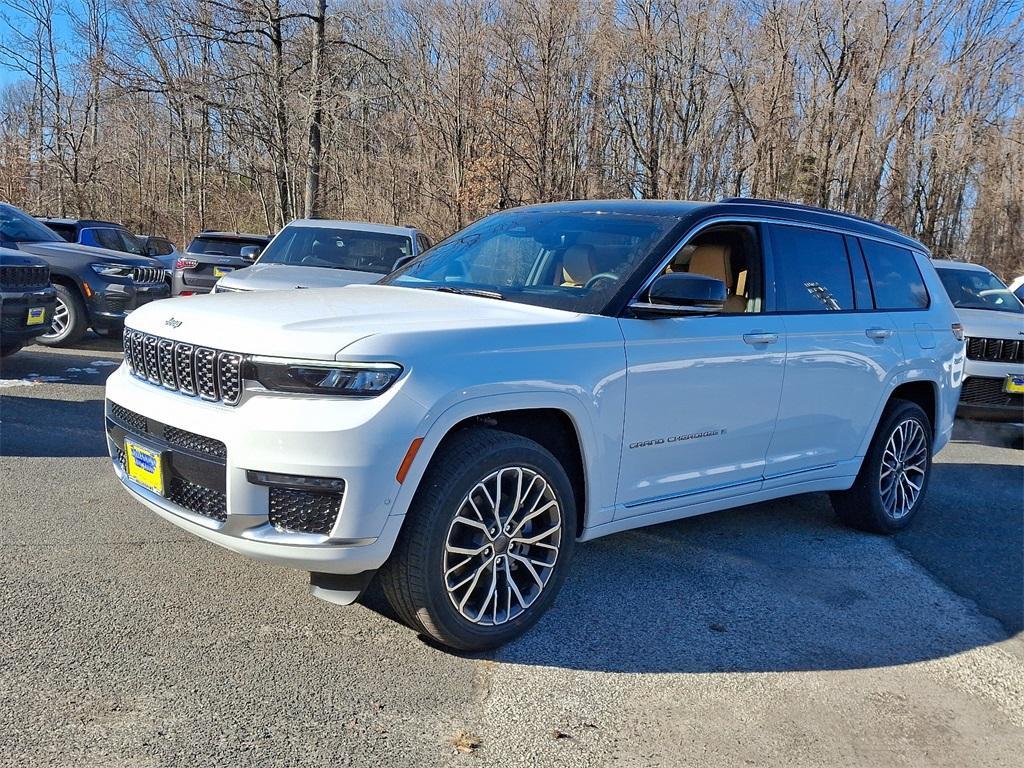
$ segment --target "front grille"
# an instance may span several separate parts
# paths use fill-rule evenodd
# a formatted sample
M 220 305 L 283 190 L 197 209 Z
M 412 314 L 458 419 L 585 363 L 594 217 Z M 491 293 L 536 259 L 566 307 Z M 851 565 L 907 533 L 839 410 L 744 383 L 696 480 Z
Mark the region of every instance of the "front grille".
M 226 458 L 226 447 L 223 442 L 182 429 L 170 426 L 163 426 L 163 437 L 170 445 L 179 447 L 218 458 Z
M 0 271 L 0 290 L 25 290 L 42 288 L 50 285 L 50 272 L 48 266 L 1 266 Z
M 163 268 L 149 267 L 135 267 L 132 271 L 132 275 L 134 283 L 143 284 L 162 283 L 165 279 L 165 271 Z
M 338 515 L 343 494 L 317 492 L 275 487 L 271 487 L 269 493 L 269 521 L 277 529 L 283 531 L 328 535 L 332 530 Z
M 967 342 L 967 357 L 972 360 L 1018 363 L 1024 363 L 1024 340 L 1017 340 L 975 337 L 968 337 Z
M 239 402 L 242 390 L 242 358 L 240 354 L 186 344 L 128 329 L 124 335 L 125 358 L 130 370 L 135 376 L 174 391 L 212 401 L 233 405 Z
M 149 419 L 116 403 L 110 402 L 110 415 L 122 425 L 141 435 L 147 435 L 164 441 L 170 445 L 219 459 L 226 459 L 226 445 L 221 441 L 179 428 L 163 424 L 153 419 Z
M 175 477 L 170 480 L 167 496 L 168 500 L 195 513 L 220 522 L 225 522 L 227 516 L 226 497 L 224 493 L 184 479 L 179 477 Z
M 1019 394 L 1012 394 L 1004 392 L 1005 378 L 999 378 L 971 376 L 965 379 L 963 383 L 959 402 L 968 405 L 1006 406 L 1014 406 L 1021 407 L 1024 403 L 1024 397 Z

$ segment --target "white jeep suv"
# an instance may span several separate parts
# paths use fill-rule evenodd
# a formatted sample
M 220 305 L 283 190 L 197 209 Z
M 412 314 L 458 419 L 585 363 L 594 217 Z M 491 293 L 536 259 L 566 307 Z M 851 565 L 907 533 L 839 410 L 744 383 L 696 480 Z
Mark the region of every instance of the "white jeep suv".
M 310 572 L 313 593 L 339 603 L 353 602 L 375 574 L 402 620 L 441 643 L 461 650 L 493 647 L 520 635 L 551 605 L 567 573 L 575 543 L 634 528 L 798 493 L 829 490 L 840 518 L 867 531 L 890 532 L 904 528 L 921 509 L 933 456 L 950 438 L 964 361 L 964 344 L 956 315 L 922 245 L 885 226 L 823 210 L 757 200 L 732 199 L 716 203 L 617 201 L 545 204 L 493 214 L 447 239 L 377 284 L 308 291 L 238 293 L 160 302 L 131 314 L 125 338 L 126 361 L 107 381 L 106 427 L 114 470 L 129 493 L 176 526 L 235 552 Z

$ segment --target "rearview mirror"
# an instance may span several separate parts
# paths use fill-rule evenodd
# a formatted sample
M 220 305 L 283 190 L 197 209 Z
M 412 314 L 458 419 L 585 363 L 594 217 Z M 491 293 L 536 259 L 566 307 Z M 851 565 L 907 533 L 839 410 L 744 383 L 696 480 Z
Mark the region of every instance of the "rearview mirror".
M 259 246 L 245 246 L 240 249 L 240 257 L 246 261 L 253 262 L 258 258 L 262 250 Z
M 396 271 L 400 268 L 411 262 L 416 256 L 410 254 L 408 255 L 404 255 L 395 260 L 392 271 Z
M 727 295 L 727 288 L 723 281 L 704 275 L 693 273 L 668 273 L 657 277 L 648 290 L 645 297 L 628 305 L 637 317 L 657 317 L 687 315 L 703 315 L 720 313 L 724 307 Z

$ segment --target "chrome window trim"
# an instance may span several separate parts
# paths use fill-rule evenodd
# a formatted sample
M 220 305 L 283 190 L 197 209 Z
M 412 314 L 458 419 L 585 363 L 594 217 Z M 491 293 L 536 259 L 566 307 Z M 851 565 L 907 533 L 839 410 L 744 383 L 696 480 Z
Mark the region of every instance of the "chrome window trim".
M 850 237 L 868 239 L 892 246 L 894 241 L 882 237 L 861 233 L 842 227 L 795 221 L 788 218 L 779 218 L 764 216 L 755 216 L 747 214 L 727 215 L 722 214 L 700 221 L 688 230 L 670 250 L 633 296 L 627 305 L 640 301 L 640 297 L 649 289 L 654 280 L 658 277 L 690 240 L 706 228 L 720 224 L 742 223 L 755 224 L 770 224 L 799 227 L 829 232 Z M 898 246 L 928 258 L 927 251 L 902 244 Z M 763 242 L 761 248 L 762 258 L 766 257 Z M 773 314 L 788 314 L 787 312 L 776 310 Z M 755 314 L 770 314 L 763 311 Z

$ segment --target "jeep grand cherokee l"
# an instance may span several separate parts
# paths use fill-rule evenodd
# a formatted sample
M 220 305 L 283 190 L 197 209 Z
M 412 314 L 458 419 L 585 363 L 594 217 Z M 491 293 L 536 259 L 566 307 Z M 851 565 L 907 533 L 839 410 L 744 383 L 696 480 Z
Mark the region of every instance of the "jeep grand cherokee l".
M 19 250 L 41 258 L 49 265 L 56 298 L 50 331 L 38 338 L 40 343 L 53 346 L 71 345 L 78 341 L 90 327 L 102 335 L 120 335 L 126 315 L 141 305 L 169 295 L 163 267 L 154 259 L 106 249 L 68 243 L 47 227 L 13 206 L 0 203 L 0 246 Z
M 312 593 L 341 604 L 353 601 L 376 573 L 395 611 L 413 628 L 452 648 L 479 650 L 517 637 L 551 605 L 567 571 L 576 542 L 647 525 L 799 493 L 827 490 L 841 519 L 862 529 L 888 533 L 904 528 L 920 513 L 934 455 L 950 438 L 964 360 L 964 344 L 957 317 L 922 245 L 885 226 L 829 211 L 736 198 L 718 203 L 615 201 L 546 204 L 496 213 L 457 233 L 376 284 L 318 290 L 221 294 L 145 307 L 130 318 L 125 363 L 107 380 L 106 429 L 114 470 L 128 492 L 174 525 L 235 552 L 310 572 Z

